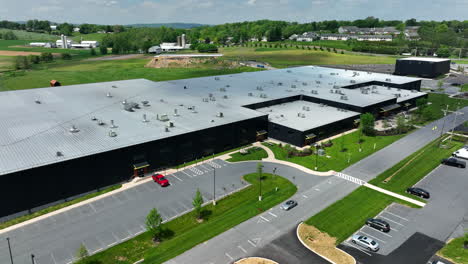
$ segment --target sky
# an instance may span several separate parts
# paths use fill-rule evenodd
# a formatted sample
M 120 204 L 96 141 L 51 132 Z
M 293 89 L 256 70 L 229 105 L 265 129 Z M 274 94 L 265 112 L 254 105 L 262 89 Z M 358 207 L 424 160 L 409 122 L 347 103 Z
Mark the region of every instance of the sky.
M 360 19 L 371 16 L 387 20 L 405 20 L 411 18 L 415 18 L 419 20 L 468 20 L 468 0 L 83 0 L 79 1 L 73 0 L 0 0 L 0 20 L 21 21 L 32 19 L 37 19 L 61 22 L 105 24 L 163 23 L 179 22 L 209 24 L 217 24 L 265 19 L 304 22 L 327 20 L 351 20 Z

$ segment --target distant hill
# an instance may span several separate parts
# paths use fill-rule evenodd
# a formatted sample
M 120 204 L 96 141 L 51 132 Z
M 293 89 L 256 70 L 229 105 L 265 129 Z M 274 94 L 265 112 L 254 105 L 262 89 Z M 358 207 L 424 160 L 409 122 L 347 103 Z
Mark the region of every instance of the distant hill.
M 163 27 L 168 27 L 182 29 L 188 29 L 202 26 L 206 26 L 204 24 L 190 23 L 153 23 L 151 24 L 135 24 L 125 25 L 127 26 L 137 28 L 145 27 L 154 28 Z

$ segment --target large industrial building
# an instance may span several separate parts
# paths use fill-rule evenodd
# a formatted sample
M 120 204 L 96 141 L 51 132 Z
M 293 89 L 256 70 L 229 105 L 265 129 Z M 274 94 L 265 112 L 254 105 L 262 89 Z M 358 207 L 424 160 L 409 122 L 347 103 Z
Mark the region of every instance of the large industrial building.
M 295 68 L 161 82 L 154 82 L 142 79 L 2 92 L 0 98 L 2 108 L 0 123 L 0 184 L 3 188 L 0 197 L 1 201 L 13 201 L 1 204 L 0 217 L 20 212 L 130 179 L 135 176 L 149 171 L 179 164 L 270 137 L 299 146 L 303 146 L 353 127 L 357 124 L 361 113 L 370 112 L 377 116 L 411 107 L 418 98 L 425 97 L 425 93 L 419 92 L 421 79 L 373 73 L 307 66 Z
M 400 75 L 410 75 L 424 77 L 432 78 L 436 77 L 440 75 L 449 73 L 451 59 L 437 58 L 411 57 L 409 58 L 405 58 L 397 59 L 395 69 L 395 74 Z

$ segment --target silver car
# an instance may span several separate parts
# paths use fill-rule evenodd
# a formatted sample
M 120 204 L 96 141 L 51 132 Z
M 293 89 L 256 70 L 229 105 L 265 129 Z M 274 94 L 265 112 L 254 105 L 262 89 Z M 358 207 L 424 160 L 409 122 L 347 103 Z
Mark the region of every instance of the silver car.
M 281 209 L 288 211 L 289 210 L 298 205 L 299 204 L 295 201 L 293 200 L 289 200 L 287 201 L 281 205 Z
M 379 244 L 375 241 L 372 239 L 365 236 L 359 235 L 353 235 L 351 240 L 353 243 L 370 250 L 376 252 L 379 250 Z

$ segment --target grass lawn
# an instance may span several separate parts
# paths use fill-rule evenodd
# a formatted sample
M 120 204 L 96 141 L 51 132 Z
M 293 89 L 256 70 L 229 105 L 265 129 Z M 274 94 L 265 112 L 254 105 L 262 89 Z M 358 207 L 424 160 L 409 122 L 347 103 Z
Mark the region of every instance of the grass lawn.
M 250 144 L 243 146 L 232 149 L 225 151 L 209 156 L 203 157 L 199 159 L 194 160 L 177 166 L 174 168 L 178 169 L 194 164 L 200 162 L 210 159 L 212 159 L 225 154 L 251 146 L 251 144 Z
M 229 47 L 227 48 L 220 48 L 219 52 L 226 55 L 222 58 L 234 60 L 252 60 L 266 62 L 270 64 L 274 67 L 282 68 L 294 66 L 313 65 L 352 64 L 391 64 L 395 63 L 395 58 L 384 56 L 358 55 L 352 54 L 341 54 L 332 52 L 296 49 L 287 48 L 285 49 L 266 48 L 238 47 Z
M 438 252 L 438 255 L 442 255 L 441 256 L 446 258 L 457 264 L 464 264 L 468 263 L 468 249 L 464 249 L 464 241 L 468 241 L 468 237 L 460 237 L 455 239 L 454 239 Z
M 449 105 L 449 110 L 456 110 L 457 106 L 461 108 L 468 106 L 468 100 L 462 99 L 451 98 L 446 95 L 443 94 L 429 93 L 428 99 L 428 103 L 429 102 L 433 103 L 427 107 L 433 112 L 434 120 L 442 118 L 444 114 L 443 114 L 442 110 L 445 109 L 447 104 Z
M 9 73 L 0 78 L 0 82 L 3 81 L 4 90 L 13 90 L 44 87 L 49 85 L 50 80 L 54 79 L 59 81 L 64 85 L 100 82 L 131 79 L 143 78 L 155 81 L 161 81 L 189 78 L 236 73 L 259 70 L 249 67 L 242 67 L 233 69 L 223 68 L 220 69 L 215 66 L 207 64 L 194 68 L 148 68 L 144 67 L 149 59 L 130 59 L 128 60 L 102 61 L 77 61 L 59 65 L 41 65 L 42 69 Z
M 209 204 L 204 207 L 205 213 L 204 222 L 198 223 L 195 219 L 193 212 L 188 213 L 169 222 L 163 224 L 164 233 L 166 234 L 159 245 L 156 248 L 151 241 L 151 235 L 146 232 L 130 240 L 115 246 L 90 257 L 88 261 L 80 261 L 79 264 L 91 263 L 98 264 L 131 264 L 143 258 L 146 260 L 142 263 L 149 263 L 153 264 L 162 263 L 221 233 L 228 230 L 233 227 L 278 204 L 292 196 L 297 190 L 296 186 L 284 178 L 280 177 L 273 179 L 273 175 L 269 174 L 264 174 L 264 180 L 262 181 L 263 201 L 259 202 L 258 197 L 259 187 L 256 173 L 244 175 L 244 179 L 252 184 L 252 185 L 223 199 L 219 200 L 216 206 Z M 277 185 L 279 186 L 279 192 L 274 190 Z
M 0 223 L 0 230 L 8 227 L 37 217 L 46 214 L 66 207 L 92 198 L 114 190 L 118 189 L 123 185 L 119 184 L 120 185 L 115 185 L 97 192 L 91 193 L 75 199 L 56 205 L 49 207 L 31 214 L 22 216 L 2 223 Z
M 360 187 L 349 195 L 331 205 L 317 214 L 308 219 L 305 223 L 312 225 L 336 238 L 338 244 L 346 239 L 363 225 L 366 219 L 376 215 L 393 202 L 396 202 L 415 207 L 415 206 L 406 202 L 381 193 L 365 187 Z M 451 149 L 436 149 L 437 141 L 434 141 L 381 174 L 369 183 L 373 184 L 385 189 L 409 196 L 414 199 L 423 200 L 416 197 L 408 195 L 404 192 L 408 187 L 412 186 L 420 180 L 439 165 L 441 159 L 450 156 L 451 152 L 462 144 L 457 141 Z M 382 183 L 382 181 L 392 174 L 392 179 L 387 183 Z M 412 160 L 417 154 L 424 150 L 423 154 Z M 407 164 L 410 159 L 411 163 Z
M 359 130 L 351 133 L 332 140 L 333 146 L 325 149 L 326 155 L 322 156 L 311 155 L 303 157 L 292 156 L 291 158 L 287 158 L 287 153 L 284 149 L 279 147 L 279 145 L 265 145 L 273 151 L 277 159 L 288 161 L 301 165 L 310 169 L 314 169 L 317 159 L 317 171 L 327 171 L 331 170 L 340 171 L 360 160 L 379 150 L 401 138 L 406 135 L 384 136 L 380 136 L 370 137 L 362 135 L 361 138 L 363 142 L 361 145 L 362 152 L 359 152 L 359 144 L 357 143 L 359 139 Z M 341 153 L 342 144 L 347 151 Z M 330 158 L 325 157 L 330 155 Z
M 461 86 L 461 92 L 468 92 L 468 84 L 465 84 Z
M 229 156 L 233 157 L 227 160 L 227 161 L 232 162 L 246 161 L 253 160 L 260 160 L 264 158 L 267 158 L 268 156 L 267 152 L 263 149 L 259 147 L 254 147 L 247 149 L 248 153 L 246 154 L 242 154 L 239 152 L 234 153 Z

